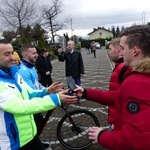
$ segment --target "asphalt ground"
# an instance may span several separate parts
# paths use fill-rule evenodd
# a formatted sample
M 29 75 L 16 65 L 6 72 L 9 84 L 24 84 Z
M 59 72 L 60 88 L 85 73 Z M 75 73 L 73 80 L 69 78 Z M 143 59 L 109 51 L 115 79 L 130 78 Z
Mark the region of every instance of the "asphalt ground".
M 109 59 L 107 52 L 104 48 L 96 50 L 96 57 L 95 59 L 93 54 L 88 54 L 87 56 L 87 53 L 84 48 L 81 51 L 83 59 L 85 71 L 85 75 L 81 78 L 81 86 L 85 88 L 89 87 L 99 89 L 107 90 L 109 86 L 109 83 L 110 75 L 112 71 L 113 65 Z M 53 150 L 67 150 L 60 143 L 57 137 L 57 126 L 59 121 L 64 114 L 64 111 L 60 107 L 56 109 L 55 109 L 51 116 L 40 137 L 42 141 L 44 141 L 50 144 L 50 148 L 46 150 L 48 150 L 52 149 Z M 102 105 L 97 103 L 82 99 L 80 104 L 69 105 L 67 110 L 81 109 L 83 108 L 88 110 L 95 114 L 99 121 L 101 126 L 105 128 L 109 127 L 108 126 L 107 121 L 107 106 Z M 67 88 L 66 82 L 65 71 L 65 62 L 60 62 L 57 60 L 53 60 L 52 63 L 53 68 L 52 77 L 53 81 L 58 81 L 62 83 Z M 86 150 L 105 150 L 105 149 L 98 145 L 93 145 L 93 144 L 86 148 Z

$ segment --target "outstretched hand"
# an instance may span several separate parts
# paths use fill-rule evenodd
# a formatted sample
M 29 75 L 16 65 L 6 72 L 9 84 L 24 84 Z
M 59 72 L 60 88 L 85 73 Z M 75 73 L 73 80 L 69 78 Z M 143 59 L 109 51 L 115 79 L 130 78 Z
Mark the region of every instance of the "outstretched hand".
M 103 130 L 101 127 L 92 127 L 89 131 L 88 135 L 90 140 L 93 140 L 93 144 L 98 144 L 98 136 L 99 132 Z
M 57 93 L 63 90 L 63 85 L 59 82 L 54 82 L 48 87 L 48 91 L 46 91 L 50 94 L 55 93 Z
M 65 90 L 64 90 L 58 93 L 60 99 L 62 103 L 69 104 L 77 103 L 78 99 L 77 96 L 69 96 L 68 93 L 69 89 Z
M 76 89 L 74 89 L 74 95 L 76 95 L 78 97 L 82 97 L 83 95 L 84 89 L 81 87 L 77 85 L 76 84 Z

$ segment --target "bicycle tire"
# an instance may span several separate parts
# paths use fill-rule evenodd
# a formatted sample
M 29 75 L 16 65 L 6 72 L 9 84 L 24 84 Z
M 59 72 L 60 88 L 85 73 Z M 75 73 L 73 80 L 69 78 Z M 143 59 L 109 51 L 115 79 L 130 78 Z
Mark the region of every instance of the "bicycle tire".
M 84 149 L 88 147 L 92 144 L 92 140 L 89 140 L 87 134 L 89 130 L 90 127 L 95 126 L 100 126 L 99 122 L 96 116 L 91 112 L 87 110 L 83 109 L 79 109 L 77 110 L 76 110 L 68 112 L 75 123 L 80 129 L 82 131 L 79 134 L 74 131 L 76 130 L 73 130 L 73 127 L 68 118 L 67 114 L 62 117 L 58 124 L 57 129 L 57 135 L 58 139 L 63 146 L 68 149 L 75 150 L 80 150 Z

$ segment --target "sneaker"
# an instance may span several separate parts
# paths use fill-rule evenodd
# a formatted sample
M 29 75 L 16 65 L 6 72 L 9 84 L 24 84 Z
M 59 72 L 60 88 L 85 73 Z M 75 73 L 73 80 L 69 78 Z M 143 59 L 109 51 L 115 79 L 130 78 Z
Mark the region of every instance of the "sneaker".
M 48 149 L 49 148 L 49 144 L 47 143 L 42 142 L 42 144 L 44 148 L 44 149 Z

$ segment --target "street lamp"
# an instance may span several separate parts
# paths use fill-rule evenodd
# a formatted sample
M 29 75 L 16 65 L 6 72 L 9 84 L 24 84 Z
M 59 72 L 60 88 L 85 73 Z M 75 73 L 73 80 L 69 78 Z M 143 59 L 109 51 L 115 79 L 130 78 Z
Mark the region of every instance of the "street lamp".
M 72 25 L 72 18 L 70 19 L 71 31 L 71 35 L 73 39 L 74 42 L 74 38 L 73 31 L 74 31 Z
M 63 34 L 63 49 L 64 51 L 66 45 L 65 42 L 66 44 L 65 40 L 66 41 L 64 36 L 64 32 Z
M 140 15 L 142 15 L 142 24 L 145 24 L 145 12 L 144 12 Z
M 63 37 L 62 35 L 63 39 L 62 45 L 63 47 L 63 51 L 65 49 L 66 45 L 66 40 L 64 36 L 64 31 L 63 33 Z M 65 22 L 64 21 L 63 26 L 66 27 L 67 23 Z
M 75 41 L 74 38 L 73 31 L 72 22 L 72 18 L 68 21 L 63 23 L 62 25 L 62 29 L 63 33 L 61 41 L 63 42 L 61 42 L 62 44 L 62 48 L 65 49 L 66 45 L 66 40 L 64 34 L 64 29 L 67 25 L 69 23 L 71 27 L 71 35 L 73 39 L 73 41 Z

